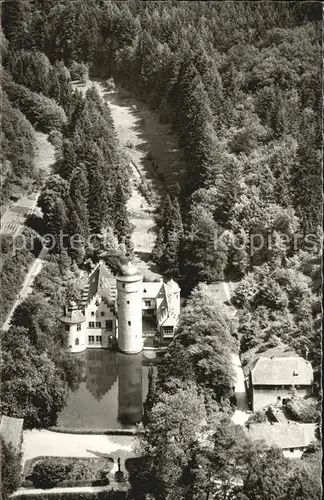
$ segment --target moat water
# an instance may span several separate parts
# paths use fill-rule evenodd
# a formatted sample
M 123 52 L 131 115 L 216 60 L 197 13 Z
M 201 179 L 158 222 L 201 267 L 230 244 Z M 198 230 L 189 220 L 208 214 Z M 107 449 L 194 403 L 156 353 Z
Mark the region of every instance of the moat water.
M 118 352 L 100 349 L 89 349 L 83 353 L 76 355 L 84 359 L 84 368 L 80 385 L 75 391 L 71 392 L 68 404 L 59 416 L 59 424 L 69 428 L 98 428 L 103 429 L 132 428 L 142 420 L 143 408 L 143 402 L 146 397 L 148 389 L 148 373 L 150 364 L 155 364 L 155 354 L 146 351 L 136 355 L 126 355 Z

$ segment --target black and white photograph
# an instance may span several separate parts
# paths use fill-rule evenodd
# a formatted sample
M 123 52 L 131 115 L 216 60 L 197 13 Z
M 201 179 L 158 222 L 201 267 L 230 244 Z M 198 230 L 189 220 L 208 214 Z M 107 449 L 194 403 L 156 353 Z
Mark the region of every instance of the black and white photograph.
M 323 77 L 324 3 L 313 1 L 2 0 L 1 5 L 0 344 L 0 500 L 320 500 L 322 496 L 322 403 Z

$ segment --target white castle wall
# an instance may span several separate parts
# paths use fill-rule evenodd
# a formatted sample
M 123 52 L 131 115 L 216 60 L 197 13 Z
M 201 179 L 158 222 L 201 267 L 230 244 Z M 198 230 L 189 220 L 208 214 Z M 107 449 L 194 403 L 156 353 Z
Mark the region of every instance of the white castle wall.
M 118 308 L 118 343 L 119 349 L 123 352 L 131 354 L 140 352 L 143 348 L 142 329 L 142 277 L 138 275 L 130 277 L 117 277 L 117 288 L 118 300 L 117 304 Z
M 81 323 L 81 330 L 77 330 L 77 324 L 69 324 L 69 331 L 66 331 L 65 326 L 67 325 L 63 324 L 62 327 L 63 333 L 65 341 L 65 347 L 69 352 L 74 353 L 80 352 L 84 351 L 87 347 L 84 323 Z
M 112 337 L 112 344 L 116 336 L 116 319 L 113 312 L 110 307 L 103 301 L 99 295 L 95 295 L 92 299 L 87 307 L 85 308 L 84 313 L 86 319 L 85 326 L 85 330 L 86 336 L 85 340 L 88 348 L 96 348 L 100 347 L 107 348 L 113 346 L 109 342 L 109 337 Z M 106 330 L 106 320 L 112 321 L 112 329 Z M 96 337 L 101 336 L 102 340 L 100 343 L 96 342 Z M 89 343 L 89 336 L 94 337 L 94 341 Z M 96 323 L 100 322 L 101 326 L 97 328 Z M 96 301 L 99 301 L 99 305 L 96 305 Z M 89 325 L 94 324 L 94 327 Z

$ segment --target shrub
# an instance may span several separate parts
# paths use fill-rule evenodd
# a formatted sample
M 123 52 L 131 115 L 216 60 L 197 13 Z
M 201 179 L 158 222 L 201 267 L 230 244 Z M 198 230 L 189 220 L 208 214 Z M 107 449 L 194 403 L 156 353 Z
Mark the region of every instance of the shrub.
M 33 483 L 36 488 L 51 488 L 64 480 L 71 467 L 71 466 L 54 461 L 50 459 L 45 459 L 38 462 L 34 465 L 32 473 L 29 478 Z
M 104 458 L 50 457 L 38 457 L 25 468 L 26 481 L 31 480 L 35 487 L 40 487 L 49 488 L 59 484 L 61 486 L 87 486 L 91 485 L 96 486 L 105 485 L 109 484 L 108 474 L 110 473 L 113 462 L 112 458 Z
M 291 419 L 301 422 L 306 423 L 315 423 L 319 421 L 320 415 L 320 411 L 319 404 L 316 400 L 312 399 L 306 399 L 298 397 L 293 397 L 292 399 L 288 400 L 285 407 L 288 415 Z
M 247 425 L 257 423 L 262 423 L 267 422 L 268 419 L 267 418 L 266 412 L 261 411 L 257 411 L 257 412 L 251 415 L 248 419 L 246 423 Z

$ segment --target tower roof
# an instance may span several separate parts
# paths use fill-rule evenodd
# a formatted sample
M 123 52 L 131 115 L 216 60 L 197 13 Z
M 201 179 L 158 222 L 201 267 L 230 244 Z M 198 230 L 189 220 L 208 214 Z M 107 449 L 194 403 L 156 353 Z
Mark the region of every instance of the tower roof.
M 71 301 L 66 311 L 64 316 L 59 319 L 64 323 L 71 324 L 75 324 L 84 322 L 86 319 L 85 317 L 78 308 L 76 303 L 73 301 Z
M 141 280 L 142 278 L 137 267 L 130 261 L 125 265 L 121 266 L 121 271 L 117 278 L 120 281 L 125 281 L 129 282 L 134 281 Z

